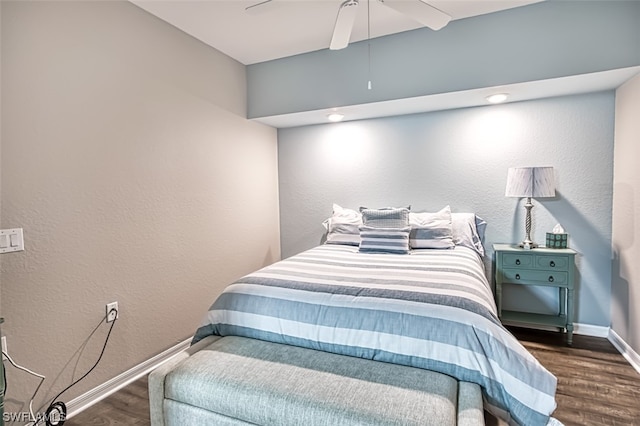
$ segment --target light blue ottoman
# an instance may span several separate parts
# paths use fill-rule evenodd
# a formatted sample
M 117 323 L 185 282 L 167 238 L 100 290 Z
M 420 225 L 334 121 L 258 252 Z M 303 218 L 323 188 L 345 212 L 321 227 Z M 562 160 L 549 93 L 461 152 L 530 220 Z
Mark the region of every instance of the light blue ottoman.
M 481 389 L 475 384 L 460 382 L 449 376 L 430 371 L 234 336 L 224 337 L 210 336 L 151 372 L 149 379 L 151 426 L 213 425 L 275 425 L 279 426 L 350 425 L 484 425 Z

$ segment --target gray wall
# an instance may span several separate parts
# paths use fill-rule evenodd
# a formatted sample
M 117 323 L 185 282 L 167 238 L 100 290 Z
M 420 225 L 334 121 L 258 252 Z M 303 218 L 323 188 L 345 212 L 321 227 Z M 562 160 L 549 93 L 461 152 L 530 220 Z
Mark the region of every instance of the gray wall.
M 415 211 L 434 211 L 448 204 L 457 212 L 474 211 L 489 222 L 485 246 L 490 250 L 492 242 L 520 242 L 524 236 L 524 209 L 520 200 L 504 197 L 507 169 L 514 166 L 553 165 L 556 172 L 557 198 L 534 201 L 532 235 L 536 241 L 543 242 L 545 235 L 559 221 L 570 235 L 570 246 L 578 251 L 579 281 L 577 288 L 577 322 L 605 327 L 610 325 L 611 216 L 614 121 L 614 92 L 597 93 L 491 106 L 278 130 L 281 229 L 281 244 L 284 258 L 320 243 L 323 233 L 321 222 L 330 215 L 333 202 L 352 209 L 364 205 L 375 207 L 411 204 Z M 520 294 L 513 288 L 507 304 L 543 312 L 551 308 L 554 302 L 549 293 Z
M 640 261 L 640 208 L 638 204 L 640 197 L 640 172 L 638 168 L 640 157 L 640 84 L 640 76 L 637 76 L 619 88 L 616 93 L 616 130 L 615 145 L 613 211 L 613 258 L 611 308 L 612 313 L 611 327 L 636 353 L 636 364 L 640 361 L 637 354 L 640 354 Z
M 126 2 L 2 2 L 2 153 L 1 172 L 2 228 L 24 227 L 25 252 L 2 255 L 2 313 L 10 352 L 17 362 L 47 376 L 33 408 L 37 408 L 89 369 L 98 356 L 109 326 L 103 325 L 92 335 L 105 314 L 105 303 L 118 300 L 121 311 L 103 359 L 95 371 L 61 398 L 66 402 L 191 336 L 217 294 L 233 279 L 279 259 L 277 172 L 277 134 L 275 129 L 246 120 L 246 67 Z M 39 381 L 9 367 L 7 410 L 24 411 Z
M 640 65 L 640 2 L 636 1 L 547 1 L 495 13 L 454 21 L 437 32 L 424 28 L 371 40 L 371 78 L 374 88 L 367 91 L 368 69 L 367 42 L 355 43 L 340 51 L 323 50 L 248 66 L 249 109 L 247 114 L 251 118 L 413 97 L 561 77 Z

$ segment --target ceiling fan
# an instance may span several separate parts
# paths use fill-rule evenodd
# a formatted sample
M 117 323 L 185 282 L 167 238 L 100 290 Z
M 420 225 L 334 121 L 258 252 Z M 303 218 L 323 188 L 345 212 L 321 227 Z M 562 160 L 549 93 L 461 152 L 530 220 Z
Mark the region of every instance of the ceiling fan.
M 384 5 L 403 14 L 433 30 L 439 30 L 448 24 L 452 17 L 438 9 L 428 4 L 421 0 L 376 0 Z M 337 16 L 330 45 L 330 50 L 339 50 L 347 47 L 349 42 L 360 0 L 346 0 L 340 5 Z M 247 12 L 256 12 L 260 7 L 269 3 L 273 4 L 273 0 L 264 0 L 245 8 Z

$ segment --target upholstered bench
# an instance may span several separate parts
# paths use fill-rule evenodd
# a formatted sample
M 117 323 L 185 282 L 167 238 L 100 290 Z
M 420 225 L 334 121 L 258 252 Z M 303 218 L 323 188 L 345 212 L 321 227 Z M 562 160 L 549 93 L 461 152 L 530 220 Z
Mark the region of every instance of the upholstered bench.
M 475 384 L 460 382 L 449 376 L 426 370 L 233 336 L 224 337 L 210 336 L 153 371 L 148 378 L 152 426 L 215 425 L 244 425 L 249 424 L 286 426 L 343 425 L 484 425 L 481 389 Z

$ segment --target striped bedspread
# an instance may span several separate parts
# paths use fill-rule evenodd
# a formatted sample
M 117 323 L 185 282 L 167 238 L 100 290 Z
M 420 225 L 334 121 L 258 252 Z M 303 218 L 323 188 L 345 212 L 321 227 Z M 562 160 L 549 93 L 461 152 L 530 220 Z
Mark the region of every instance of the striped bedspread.
M 193 344 L 208 335 L 236 335 L 438 371 L 464 381 L 478 383 L 483 390 L 485 405 L 491 412 L 512 424 L 532 426 L 546 424 L 555 407 L 556 379 L 499 323 L 491 290 L 485 276 L 482 261 L 474 251 L 460 246 L 452 250 L 414 250 L 408 255 L 359 253 L 357 247 L 338 245 L 322 245 L 264 268 L 241 279 L 229 286 L 212 305 L 203 324 L 195 333 Z

